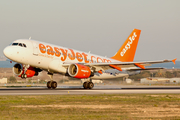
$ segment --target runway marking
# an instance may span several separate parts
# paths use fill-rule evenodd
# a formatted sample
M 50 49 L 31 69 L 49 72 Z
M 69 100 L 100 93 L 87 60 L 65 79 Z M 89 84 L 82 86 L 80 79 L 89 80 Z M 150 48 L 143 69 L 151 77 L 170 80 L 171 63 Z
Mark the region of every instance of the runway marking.
M 165 93 L 179 94 L 180 92 L 180 90 L 178 89 L 165 89 L 159 90 L 161 89 L 156 90 L 152 89 L 148 90 L 121 90 L 123 89 L 119 90 L 24 90 L 25 89 L 21 90 L 20 89 L 18 90 L 2 90 L 0 93 L 0 95 L 59 95 L 76 94 L 85 94 L 83 95 L 90 94 L 158 94 L 163 93 L 167 94 Z M 69 93 L 67 92 L 69 91 Z
M 41 108 L 45 107 L 60 108 L 84 108 L 99 109 L 114 108 L 115 108 L 119 107 L 118 108 L 121 106 L 113 105 L 20 105 L 16 106 L 11 106 L 14 107 L 18 107 L 23 108 L 21 107 L 32 108 L 36 108 L 43 107 Z

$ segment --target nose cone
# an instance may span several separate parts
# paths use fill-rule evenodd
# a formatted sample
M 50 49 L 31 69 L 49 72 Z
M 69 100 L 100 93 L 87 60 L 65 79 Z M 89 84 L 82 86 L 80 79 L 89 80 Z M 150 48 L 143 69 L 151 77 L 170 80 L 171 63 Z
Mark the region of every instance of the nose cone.
M 8 58 L 10 59 L 12 55 L 12 51 L 13 52 L 11 47 L 7 46 L 9 47 L 6 47 L 3 51 L 4 55 Z

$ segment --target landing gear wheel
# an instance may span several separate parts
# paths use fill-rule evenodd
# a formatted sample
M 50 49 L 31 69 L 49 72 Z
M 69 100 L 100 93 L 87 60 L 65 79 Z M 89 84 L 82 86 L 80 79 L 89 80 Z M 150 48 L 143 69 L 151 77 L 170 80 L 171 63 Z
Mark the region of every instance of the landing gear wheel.
M 27 78 L 27 74 L 24 74 L 24 78 Z
M 84 82 L 83 85 L 84 89 L 88 89 L 88 82 Z
M 48 81 L 47 84 L 47 88 L 50 89 L 51 89 L 51 81 Z
M 24 78 L 24 74 L 22 74 L 21 76 L 22 80 Z
M 26 79 L 27 78 L 27 74 L 22 74 L 21 77 L 22 79 Z
M 94 85 L 93 82 L 89 82 L 88 84 L 88 88 L 91 89 L 95 86 Z
M 57 82 L 56 81 L 52 81 L 51 86 L 52 89 L 55 89 L 57 86 Z

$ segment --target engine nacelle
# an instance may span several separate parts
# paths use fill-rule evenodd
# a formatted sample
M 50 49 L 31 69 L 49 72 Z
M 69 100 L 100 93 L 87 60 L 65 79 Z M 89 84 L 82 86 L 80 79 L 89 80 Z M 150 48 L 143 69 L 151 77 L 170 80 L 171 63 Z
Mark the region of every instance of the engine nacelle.
M 22 65 L 17 63 L 18 64 L 15 64 L 13 68 L 13 72 L 16 76 L 21 77 L 22 74 L 26 74 L 28 79 L 28 77 L 38 76 L 36 75 L 38 75 L 38 71 L 35 70 L 35 68 L 31 67 L 28 68 L 26 72 L 27 73 L 24 73 L 24 69 Z
M 90 78 L 88 77 L 92 76 L 92 74 L 91 69 L 87 66 L 86 66 L 79 64 L 71 64 L 68 69 L 68 74 L 72 77 L 80 79 Z
M 21 75 L 23 72 L 23 66 L 20 64 L 15 64 L 13 67 L 13 73 L 17 76 Z

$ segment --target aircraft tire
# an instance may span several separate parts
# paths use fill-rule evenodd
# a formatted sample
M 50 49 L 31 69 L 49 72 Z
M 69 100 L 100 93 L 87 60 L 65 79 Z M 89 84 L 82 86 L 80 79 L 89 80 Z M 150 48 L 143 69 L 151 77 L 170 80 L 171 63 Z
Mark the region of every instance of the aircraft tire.
M 24 78 L 24 74 L 22 74 L 21 76 L 22 80 Z
M 84 82 L 83 85 L 84 89 L 88 89 L 88 82 Z
M 89 82 L 88 84 L 88 88 L 91 89 L 95 86 L 94 85 L 93 82 Z
M 22 79 L 26 79 L 27 78 L 27 74 L 22 74 L 21 77 Z
M 26 79 L 27 78 L 27 74 L 24 74 L 24 78 Z
M 50 89 L 51 89 L 51 81 L 48 81 L 47 84 L 47 88 Z
M 57 82 L 56 81 L 52 81 L 51 86 L 52 89 L 56 89 L 57 85 Z

